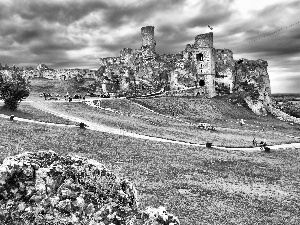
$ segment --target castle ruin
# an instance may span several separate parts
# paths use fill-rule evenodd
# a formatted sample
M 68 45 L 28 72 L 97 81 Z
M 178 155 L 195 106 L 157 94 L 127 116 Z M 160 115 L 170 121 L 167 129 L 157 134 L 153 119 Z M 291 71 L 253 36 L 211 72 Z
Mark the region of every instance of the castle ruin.
M 271 94 L 269 77 L 267 71 L 267 62 L 263 60 L 248 60 L 246 59 L 234 60 L 232 51 L 228 49 L 215 49 L 213 46 L 213 32 L 197 35 L 193 44 L 187 44 L 184 50 L 176 54 L 157 54 L 155 50 L 156 44 L 153 26 L 141 27 L 141 49 L 135 49 L 125 48 L 120 51 L 120 56 L 116 57 L 100 58 L 100 75 L 102 82 L 102 91 L 112 93 L 121 93 L 133 96 L 138 96 L 156 93 L 172 96 L 204 96 L 211 97 L 233 93 L 238 93 L 243 95 L 243 97 L 253 111 L 258 114 L 266 114 L 267 108 L 271 102 L 270 95 Z

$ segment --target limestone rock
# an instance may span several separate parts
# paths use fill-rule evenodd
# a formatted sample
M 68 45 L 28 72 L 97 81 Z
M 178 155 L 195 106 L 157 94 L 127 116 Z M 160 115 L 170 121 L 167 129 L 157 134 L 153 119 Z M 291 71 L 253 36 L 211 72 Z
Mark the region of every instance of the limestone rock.
M 53 151 L 43 152 L 33 153 L 25 153 L 12 157 L 6 158 L 0 168 L 0 203 L 1 211 L 0 220 L 7 224 L 21 223 L 38 224 L 43 224 L 57 221 L 57 224 L 63 224 L 74 221 L 92 221 L 96 222 L 105 221 L 115 223 L 118 221 L 123 224 L 126 220 L 130 220 L 137 209 L 136 191 L 132 183 L 125 179 L 121 179 L 105 168 L 105 166 L 95 161 L 75 156 L 60 156 Z M 108 213 L 104 214 L 100 217 L 95 218 L 94 212 L 104 211 L 109 208 Z M 126 193 L 120 196 L 119 192 Z
M 99 162 L 76 156 L 61 156 L 52 151 L 41 151 L 39 152 L 27 152 L 14 156 L 6 158 L 0 168 L 0 224 L 107 224 L 137 224 L 136 218 L 142 213 L 138 210 L 137 197 L 137 193 L 133 184 L 126 179 L 122 179 L 118 177 Z M 148 224 L 179 224 L 178 219 L 170 214 L 163 215 L 167 220 L 163 222 L 154 221 Z M 141 221 L 147 221 L 146 217 Z
M 269 76 L 267 70 L 268 63 L 265 61 L 260 59 L 258 60 L 253 60 L 241 59 L 236 61 L 234 75 L 235 73 L 234 88 L 234 92 L 238 93 L 246 102 L 253 112 L 259 115 L 266 115 L 270 108 L 272 104 L 270 83 Z

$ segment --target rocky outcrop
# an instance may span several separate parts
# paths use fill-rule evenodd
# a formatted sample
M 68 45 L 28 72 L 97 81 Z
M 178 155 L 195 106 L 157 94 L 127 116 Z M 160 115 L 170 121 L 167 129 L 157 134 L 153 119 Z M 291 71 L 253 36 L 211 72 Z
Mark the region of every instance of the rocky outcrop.
M 253 60 L 241 59 L 235 62 L 234 76 L 233 91 L 239 94 L 243 98 L 254 113 L 258 115 L 266 115 L 270 108 L 272 104 L 270 83 L 269 76 L 267 70 L 268 62 L 260 59 L 258 60 Z
M 34 153 L 25 153 L 15 156 L 6 158 L 0 168 L 0 220 L 1 224 L 141 224 L 137 222 L 142 220 L 142 224 L 179 224 L 178 219 L 169 214 L 163 208 L 156 209 L 150 208 L 144 211 L 138 210 L 137 197 L 136 190 L 131 182 L 126 179 L 121 179 L 101 164 L 96 161 L 76 156 L 60 156 L 52 151 L 42 151 Z M 162 222 L 157 222 L 159 218 Z

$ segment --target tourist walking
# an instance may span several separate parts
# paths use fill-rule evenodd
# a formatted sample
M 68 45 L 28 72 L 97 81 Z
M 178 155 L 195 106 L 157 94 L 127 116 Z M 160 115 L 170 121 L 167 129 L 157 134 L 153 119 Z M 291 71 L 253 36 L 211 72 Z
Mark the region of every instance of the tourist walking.
M 255 146 L 257 146 L 257 142 L 255 138 L 255 136 L 253 140 L 252 143 L 253 141 L 253 146 L 257 147 Z

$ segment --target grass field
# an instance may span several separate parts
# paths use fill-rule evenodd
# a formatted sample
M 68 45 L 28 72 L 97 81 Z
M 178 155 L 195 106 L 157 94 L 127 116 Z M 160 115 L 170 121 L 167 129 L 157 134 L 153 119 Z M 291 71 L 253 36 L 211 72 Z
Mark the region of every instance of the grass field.
M 75 124 L 75 122 L 59 117 L 55 116 L 51 114 L 35 108 L 36 107 L 31 106 L 31 104 L 26 102 L 21 102 L 21 103 L 16 111 L 10 111 L 3 107 L 3 103 L 0 103 L 0 114 L 9 115 L 7 116 L 13 115 L 16 117 L 44 122 L 62 124 Z
M 125 99 L 107 100 L 102 101 L 101 106 L 105 108 L 111 108 L 125 113 L 122 115 L 88 106 L 82 103 L 52 102 L 46 102 L 40 103 L 51 109 L 82 118 L 91 121 L 137 133 L 153 136 L 166 138 L 174 140 L 178 140 L 204 144 L 208 141 L 216 145 L 232 147 L 248 147 L 252 146 L 253 137 L 256 137 L 257 141 L 266 140 L 268 144 L 275 144 L 297 142 L 297 140 L 286 136 L 287 134 L 296 135 L 300 130 L 300 126 L 292 125 L 280 121 L 269 116 L 268 118 L 258 117 L 249 111 L 243 112 L 243 107 L 238 115 L 237 111 L 232 112 L 228 103 L 221 106 L 225 111 L 228 108 L 227 114 L 223 115 L 217 108 L 217 104 L 208 105 L 205 110 L 200 114 L 201 109 L 192 108 L 193 104 L 196 108 L 196 99 L 187 99 L 181 98 L 182 104 L 189 104 L 191 101 L 191 108 L 184 108 L 189 115 L 188 117 L 183 114 L 177 113 L 178 118 L 194 123 L 200 122 L 210 122 L 217 127 L 217 132 L 212 132 L 199 129 L 194 126 L 172 119 L 161 116 L 141 108 Z M 176 101 L 172 107 L 181 112 L 185 112 L 183 107 Z M 237 123 L 237 119 L 245 119 L 248 125 L 242 127 Z M 166 112 L 168 112 L 168 103 L 162 101 L 156 104 L 165 104 Z M 142 101 L 154 101 L 158 102 L 157 99 L 146 99 Z M 272 124 L 276 125 L 276 131 L 271 126 Z M 150 108 L 156 110 L 156 108 L 146 105 Z M 169 101 L 173 104 L 173 98 Z M 208 120 L 204 118 L 216 118 Z M 133 114 L 140 116 L 132 117 Z M 266 131 L 261 131 L 263 127 Z M 249 125 L 255 125 L 254 127 Z
M 73 128 L 64 128 L 47 126 L 18 122 L 11 123 L 5 119 L 0 119 L 1 130 L 0 139 L 0 160 L 2 161 L 5 157 L 25 151 L 53 150 L 61 154 L 76 154 L 97 160 L 105 164 L 122 176 L 128 177 L 136 185 L 140 198 L 141 207 L 150 205 L 155 206 L 164 205 L 171 212 L 178 216 L 182 225 L 200 224 L 300 224 L 300 218 L 300 175 L 299 150 L 277 150 L 268 154 L 264 152 L 256 152 L 248 153 L 236 151 L 223 151 L 212 149 L 191 147 L 141 140 L 98 132 Z

